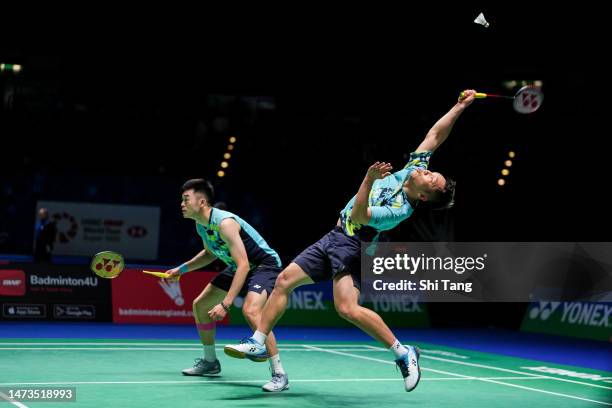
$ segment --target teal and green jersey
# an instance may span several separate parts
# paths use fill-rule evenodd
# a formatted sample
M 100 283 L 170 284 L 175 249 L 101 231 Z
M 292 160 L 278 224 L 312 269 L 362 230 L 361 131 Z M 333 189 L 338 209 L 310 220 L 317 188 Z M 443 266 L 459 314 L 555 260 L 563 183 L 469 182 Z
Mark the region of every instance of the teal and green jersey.
M 196 222 L 196 229 L 202 240 L 205 248 L 226 264 L 234 271 L 236 270 L 236 264 L 231 256 L 228 245 L 222 238 L 220 234 L 220 226 L 222 221 L 227 218 L 233 218 L 240 226 L 240 235 L 245 247 L 251 268 L 262 264 L 282 266 L 280 258 L 276 252 L 270 247 L 259 233 L 249 224 L 238 216 L 230 212 L 212 208 L 208 225 L 204 225 Z
M 343 231 L 350 236 L 356 236 L 368 241 L 374 241 L 380 232 L 392 229 L 411 216 L 414 210 L 403 189 L 404 183 L 416 169 L 427 169 L 432 152 L 412 152 L 408 162 L 404 168 L 384 178 L 375 181 L 369 194 L 368 203 L 371 213 L 371 217 L 368 225 L 363 225 L 353 222 L 351 218 L 351 212 L 355 201 L 356 195 L 350 200 L 340 214 Z

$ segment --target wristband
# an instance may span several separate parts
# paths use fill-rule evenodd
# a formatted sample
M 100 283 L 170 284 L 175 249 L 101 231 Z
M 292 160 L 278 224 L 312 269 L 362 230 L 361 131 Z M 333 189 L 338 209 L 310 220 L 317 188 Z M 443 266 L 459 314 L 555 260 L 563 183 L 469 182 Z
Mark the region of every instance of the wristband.
M 179 270 L 180 275 L 182 275 L 187 272 L 188 272 L 188 268 L 187 264 L 183 263 L 185 264 L 180 265 Z

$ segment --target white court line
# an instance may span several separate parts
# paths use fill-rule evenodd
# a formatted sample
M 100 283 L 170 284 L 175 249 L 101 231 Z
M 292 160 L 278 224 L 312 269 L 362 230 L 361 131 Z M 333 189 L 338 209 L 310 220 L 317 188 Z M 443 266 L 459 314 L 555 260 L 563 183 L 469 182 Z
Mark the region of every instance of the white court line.
M 330 353 L 335 354 L 344 355 L 365 360 L 373 361 L 378 362 L 383 362 L 383 363 L 395 365 L 394 361 L 383 360 L 375 358 L 363 356 L 341 352 L 337 352 L 337 350 L 330 350 L 320 349 L 314 346 L 304 345 L 304 347 L 307 347 L 315 351 L 321 351 Z M 435 372 L 435 373 L 449 375 L 457 377 L 470 378 L 477 378 L 473 377 L 454 373 L 435 369 L 421 367 L 421 370 Z
M 537 392 L 569 398 L 605 405 L 612 406 L 612 403 L 601 401 L 593 400 L 572 395 L 553 392 L 540 389 L 516 385 L 495 380 L 490 380 L 483 378 L 477 380 L 479 381 L 488 382 Z M 309 348 L 316 349 L 323 352 L 334 354 L 375 361 L 387 364 L 391 364 L 395 365 L 395 363 L 391 361 L 372 358 L 343 352 L 339 352 L 332 350 L 318 349 L 317 347 L 309 346 Z M 446 374 L 461 377 L 471 377 L 460 374 L 446 372 Z M 436 372 L 440 372 L 442 371 L 423 368 L 420 369 Z
M 98 345 L 103 346 L 113 346 L 117 345 L 134 346 L 196 346 L 201 344 L 197 342 L 189 343 L 160 343 L 154 342 L 142 343 L 120 342 L 51 342 L 0 342 L 0 346 L 14 346 L 25 345 L 29 346 L 40 345 L 60 346 L 83 345 L 94 346 Z
M 530 376 L 542 376 L 541 374 L 537 374 L 498 367 L 474 363 L 453 360 L 440 357 L 436 357 L 427 355 L 421 353 L 421 357 L 424 358 L 457 364 L 500 371 L 515 374 Z M 612 387 L 597 384 L 593 384 L 569 379 L 550 376 L 544 376 L 544 377 L 552 379 L 559 381 L 566 382 L 600 388 L 612 390 Z M 381 351 L 388 352 L 388 350 L 383 348 L 378 347 L 378 350 Z
M 6 383 L 0 383 L 1 386 L 37 386 L 60 385 L 103 385 L 126 384 L 180 384 L 184 383 L 193 384 L 226 383 L 265 383 L 268 379 L 260 380 L 179 380 L 157 381 L 78 381 L 56 382 L 46 382 Z M 338 379 L 292 379 L 291 382 L 386 382 L 384 381 L 398 382 L 402 380 L 397 377 L 392 378 L 360 378 Z M 531 379 L 533 378 L 519 377 L 466 377 L 441 377 L 423 378 L 422 381 L 447 381 L 492 379 L 490 380 L 509 379 Z
M 88 348 L 81 347 L 77 348 L 68 347 L 64 348 L 58 347 L 52 348 L 34 347 L 30 348 L 22 347 L 1 347 L 1 345 L 37 345 L 41 344 L 50 345 L 150 345 L 178 345 L 193 346 L 198 343 L 122 343 L 118 342 L 102 343 L 89 342 L 69 343 L 0 343 L 0 350 L 109 350 L 126 350 L 131 351 L 135 350 L 154 351 L 200 351 L 201 348 L 131 348 L 124 347 L 120 348 L 104 348 L 100 347 Z M 438 357 L 430 356 L 422 353 L 420 357 L 446 362 L 493 370 L 539 378 L 547 378 L 559 381 L 612 390 L 612 387 L 608 386 L 583 382 L 569 379 L 550 376 L 544 376 L 537 374 L 481 364 L 459 361 Z M 333 349 L 337 351 L 357 351 L 361 352 L 372 351 L 376 351 L 387 352 L 387 349 L 369 345 L 324 344 L 318 344 L 317 347 L 346 347 L 346 349 Z M 316 351 L 308 348 L 312 346 L 304 344 L 289 344 L 282 346 L 281 351 Z M 301 347 L 296 349 L 289 349 L 283 347 Z M 368 350 L 363 349 L 359 350 L 356 348 L 367 348 Z M 219 351 L 223 349 L 216 349 Z M 305 350 L 300 348 L 306 348 Z
M 39 345 L 61 346 L 82 345 L 97 346 L 95 345 L 114 346 L 118 345 L 133 346 L 201 346 L 200 342 L 184 343 L 169 343 L 147 342 L 136 343 L 126 342 L 103 342 L 105 343 L 97 342 L 0 342 L 0 346 Z M 372 348 L 378 350 L 381 348 L 367 345 L 341 344 L 317 344 L 317 346 L 324 347 L 362 348 Z M 279 345 L 283 347 L 303 347 L 303 344 L 294 344 L 290 343 L 286 344 L 280 343 Z
M 452 377 L 448 378 L 446 377 L 442 377 L 422 378 L 421 381 L 428 380 L 486 380 L 533 380 L 548 379 L 544 377 L 526 377 L 522 376 L 518 377 L 476 377 L 466 376 L 464 377 Z M 420 368 L 423 370 L 425 368 Z
M 368 348 L 374 351 L 383 351 L 381 350 L 389 351 L 387 350 L 379 347 L 368 345 L 363 345 L 363 346 Z
M 27 406 L 19 402 L 12 399 L 7 395 L 1 392 L 0 393 L 0 398 L 1 398 L 20 408 L 28 408 Z
M 0 351 L 3 350 L 65 350 L 70 351 L 89 350 L 112 351 L 203 351 L 201 346 L 197 348 L 189 348 L 185 347 L 177 348 L 166 348 L 144 347 L 138 347 L 134 348 L 130 347 L 0 347 Z M 283 352 L 312 352 L 317 350 L 306 349 L 302 347 L 300 348 L 280 348 L 279 350 Z M 331 350 L 344 351 L 375 352 L 379 350 L 350 348 L 346 349 L 342 348 L 333 349 Z M 215 348 L 216 351 L 223 351 L 223 348 Z

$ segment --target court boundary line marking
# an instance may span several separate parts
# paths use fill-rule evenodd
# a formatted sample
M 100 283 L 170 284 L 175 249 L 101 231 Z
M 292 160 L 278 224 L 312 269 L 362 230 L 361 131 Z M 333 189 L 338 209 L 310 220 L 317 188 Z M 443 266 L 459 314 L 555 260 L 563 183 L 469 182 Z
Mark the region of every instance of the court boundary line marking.
M 0 339 L 0 346 L 7 345 L 56 345 L 60 346 L 75 345 L 128 345 L 151 346 L 201 346 L 201 343 L 197 342 L 187 343 L 177 343 L 145 342 L 131 343 L 133 342 L 2 342 Z M 330 347 L 364 348 L 365 347 L 379 350 L 381 348 L 369 345 L 357 345 L 353 344 L 317 344 L 317 346 Z M 303 347 L 305 344 L 283 343 L 278 344 L 285 347 Z
M 594 400 L 567 394 L 558 393 L 541 389 L 522 386 L 517 385 L 494 380 L 487 380 L 483 379 L 477 381 L 488 382 L 532 391 L 574 399 L 605 405 L 612 406 L 612 403 Z M 395 365 L 395 363 L 387 360 L 376 359 L 374 358 L 350 354 L 345 352 L 338 352 L 331 350 L 319 349 L 319 351 L 362 359 Z M 462 374 L 453 373 L 449 372 L 445 372 L 445 374 L 463 377 L 469 377 Z M 437 372 L 441 373 L 440 370 L 427 369 L 427 371 Z M 309 346 L 315 349 L 317 347 Z M 426 368 L 421 368 L 422 370 L 426 370 Z
M 37 386 L 60 385 L 101 385 L 124 384 L 198 384 L 221 383 L 265 383 L 269 379 L 255 380 L 201 380 L 178 380 L 132 381 L 72 381 L 50 382 L 35 382 L 13 383 L 0 383 L 0 386 Z M 395 377 L 393 378 L 356 378 L 334 379 L 292 379 L 291 382 L 361 382 L 374 381 L 383 382 L 387 381 L 400 382 L 401 378 Z M 423 378 L 422 381 L 442 381 L 475 380 L 487 379 L 495 380 L 507 379 L 520 380 L 525 379 L 530 380 L 539 378 L 525 377 L 477 377 L 465 376 L 463 377 L 441 377 Z
M 421 354 L 421 357 L 440 361 L 463 365 L 500 371 L 514 374 L 518 374 L 530 376 L 538 376 L 541 374 L 536 374 L 529 372 L 525 372 L 499 367 L 467 362 L 463 361 L 459 361 L 448 359 L 441 357 L 432 356 Z M 593 384 L 569 379 L 543 375 L 546 377 L 559 381 L 560 381 L 583 385 L 611 390 L 612 390 L 612 387 L 598 384 Z M 389 352 L 388 350 L 383 348 L 378 347 L 379 351 Z M 518 358 L 516 357 L 510 357 L 513 358 Z
M 133 343 L 107 342 L 103 343 L 87 342 L 80 342 L 76 343 L 66 342 L 51 342 L 37 343 L 33 342 L 23 343 L 4 343 L 0 342 L 0 350 L 108 350 L 124 350 L 131 351 L 135 350 L 146 351 L 199 351 L 201 347 L 195 348 L 147 348 L 137 347 L 133 348 L 123 347 L 112 348 L 94 347 L 90 348 L 80 347 L 68 347 L 64 348 L 58 347 L 2 347 L 2 345 L 92 345 L 124 345 L 128 346 L 137 345 L 177 345 L 177 343 Z M 547 378 L 559 381 L 589 386 L 597 388 L 612 390 L 612 387 L 598 384 L 594 384 L 568 379 L 508 369 L 500 367 L 454 360 L 445 358 L 421 354 L 421 357 L 446 362 L 465 365 L 480 368 L 495 370 L 509 373 L 541 378 Z M 331 351 L 352 351 L 359 352 L 374 351 L 387 352 L 388 350 L 383 348 L 370 345 L 356 344 L 358 345 L 336 344 L 319 344 L 315 346 L 304 344 L 288 344 L 281 347 L 280 351 L 321 351 L 319 350 L 312 350 L 311 347 L 318 348 L 319 346 L 326 347 L 348 347 L 352 349 L 334 349 Z M 178 345 L 192 346 L 197 345 L 197 343 L 178 343 Z M 355 348 L 366 348 L 369 350 L 358 350 Z M 216 351 L 221 351 L 223 348 L 216 348 Z M 288 346 L 296 348 L 283 348 Z
M 37 350 L 52 350 L 75 351 L 85 350 L 90 351 L 94 350 L 107 351 L 185 351 L 203 351 L 201 346 L 197 348 L 189 348 L 185 347 L 177 348 L 169 348 L 171 347 L 164 348 L 142 347 L 130 348 L 132 347 L 0 347 L 0 351 L 5 350 L 24 350 L 28 351 Z M 299 348 L 281 348 L 278 349 L 282 352 L 313 352 L 318 350 L 312 350 L 301 347 Z M 332 350 L 345 351 L 376 352 L 379 350 L 347 348 L 337 348 Z M 225 348 L 215 348 L 215 351 L 223 351 Z
M 15 400 L 11 398 L 7 395 L 1 392 L 0 393 L 0 398 L 1 398 L 10 403 L 20 408 L 28 408 L 28 407 L 20 402 Z

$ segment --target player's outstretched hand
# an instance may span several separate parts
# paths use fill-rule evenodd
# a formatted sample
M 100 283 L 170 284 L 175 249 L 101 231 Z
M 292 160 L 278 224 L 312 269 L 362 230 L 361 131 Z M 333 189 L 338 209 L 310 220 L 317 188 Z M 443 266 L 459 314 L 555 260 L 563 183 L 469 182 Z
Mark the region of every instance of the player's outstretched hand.
M 179 277 L 180 279 L 181 274 L 178 267 L 171 269 L 166 271 L 166 272 L 169 276 L 166 279 L 166 280 L 171 282 L 178 281 Z
M 371 166 L 370 166 L 367 172 L 366 177 L 371 181 L 384 178 L 391 174 L 390 172 L 392 168 L 391 164 L 383 162 L 376 162 Z

